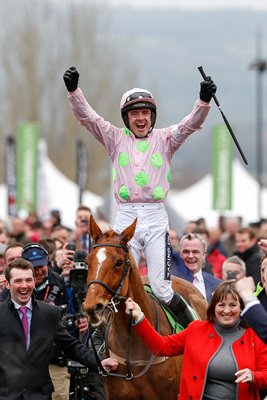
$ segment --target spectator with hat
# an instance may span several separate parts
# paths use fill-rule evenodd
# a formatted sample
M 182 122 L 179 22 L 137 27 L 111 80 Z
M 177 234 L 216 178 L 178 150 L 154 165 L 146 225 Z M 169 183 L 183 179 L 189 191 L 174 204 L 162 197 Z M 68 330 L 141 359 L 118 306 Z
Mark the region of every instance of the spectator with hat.
M 32 263 L 34 269 L 35 287 L 35 294 L 37 299 L 40 300 L 58 305 L 68 304 L 68 298 L 64 282 L 60 276 L 50 268 L 50 262 L 49 255 L 46 249 L 41 245 L 37 243 L 30 243 L 23 247 L 22 257 Z

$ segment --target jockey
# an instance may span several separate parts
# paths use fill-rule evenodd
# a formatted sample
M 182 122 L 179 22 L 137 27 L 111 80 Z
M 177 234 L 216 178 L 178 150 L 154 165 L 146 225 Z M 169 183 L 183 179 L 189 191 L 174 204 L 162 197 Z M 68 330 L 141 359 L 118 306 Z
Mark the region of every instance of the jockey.
M 180 122 L 166 128 L 158 129 L 154 128 L 157 115 L 157 109 L 156 102 L 152 94 L 147 89 L 135 88 L 130 90 L 123 94 L 120 104 L 120 109 L 125 128 L 116 127 L 97 114 L 87 102 L 81 90 L 78 86 L 79 74 L 75 67 L 71 67 L 65 73 L 63 78 L 68 91 L 69 100 L 75 116 L 80 122 L 106 149 L 112 162 L 113 171 L 114 193 L 118 206 L 114 230 L 120 233 L 137 217 L 137 224 L 134 236 L 131 241 L 131 250 L 137 265 L 143 249 L 146 258 L 148 269 L 148 277 L 154 294 L 176 315 L 180 315 L 182 310 L 184 320 L 182 325 L 187 325 L 193 318 L 181 297 L 172 290 L 170 269 L 171 265 L 171 251 L 168 233 L 169 227 L 167 212 L 164 205 L 164 201 L 168 192 L 171 179 L 171 160 L 174 154 L 192 133 L 201 129 L 210 109 L 210 101 L 217 88 L 210 77 L 200 85 L 200 98 L 196 102 L 192 112 Z

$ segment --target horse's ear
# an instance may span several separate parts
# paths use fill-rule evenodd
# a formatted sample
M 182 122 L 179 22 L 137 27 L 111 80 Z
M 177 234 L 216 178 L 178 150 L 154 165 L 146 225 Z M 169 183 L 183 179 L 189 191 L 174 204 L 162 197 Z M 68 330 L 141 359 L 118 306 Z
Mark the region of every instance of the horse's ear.
M 121 242 L 125 245 L 131 240 L 134 234 L 137 222 L 137 217 L 130 226 L 129 226 L 120 234 Z
M 89 224 L 89 231 L 91 236 L 95 242 L 102 236 L 102 232 L 99 227 L 96 223 L 94 218 L 91 214 Z

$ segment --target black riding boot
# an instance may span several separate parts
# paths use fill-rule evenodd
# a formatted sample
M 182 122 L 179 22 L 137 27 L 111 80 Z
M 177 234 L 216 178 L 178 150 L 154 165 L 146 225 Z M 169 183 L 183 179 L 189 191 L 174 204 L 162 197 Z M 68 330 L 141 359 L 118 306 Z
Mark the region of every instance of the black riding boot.
M 188 307 L 186 303 L 178 293 L 174 293 L 173 297 L 171 301 L 167 306 L 173 313 L 175 316 L 178 322 L 185 328 L 189 325 L 188 324 L 194 320 L 194 318 L 190 311 L 189 311 Z

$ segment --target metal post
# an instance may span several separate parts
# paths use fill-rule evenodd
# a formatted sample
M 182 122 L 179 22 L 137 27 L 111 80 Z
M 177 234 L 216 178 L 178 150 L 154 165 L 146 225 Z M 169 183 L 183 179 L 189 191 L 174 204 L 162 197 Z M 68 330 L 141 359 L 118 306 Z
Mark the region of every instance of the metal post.
M 263 73 L 267 70 L 267 62 L 262 59 L 261 54 L 261 39 L 258 34 L 257 45 L 258 48 L 257 53 L 257 58 L 249 67 L 257 71 L 256 82 L 256 142 L 257 140 L 256 146 L 257 180 L 259 185 L 258 188 L 258 220 L 260 221 L 262 218 L 262 189 L 263 185 L 262 181 L 263 161 L 263 106 L 263 96 L 262 77 Z

